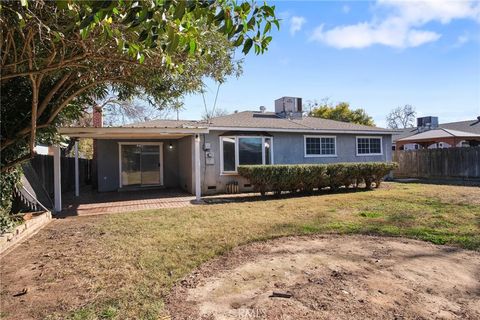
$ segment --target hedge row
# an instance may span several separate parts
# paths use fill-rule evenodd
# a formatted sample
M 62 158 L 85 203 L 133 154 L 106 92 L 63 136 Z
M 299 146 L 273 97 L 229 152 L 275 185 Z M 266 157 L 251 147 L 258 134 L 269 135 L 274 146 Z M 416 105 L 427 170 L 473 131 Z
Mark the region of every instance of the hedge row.
M 263 194 L 268 191 L 272 191 L 278 194 L 284 191 L 310 191 L 327 187 L 333 190 L 343 187 L 348 188 L 352 186 L 356 188 L 361 184 L 365 184 L 365 188 L 371 189 L 375 182 L 375 187 L 379 187 L 382 180 L 389 172 L 397 167 L 397 163 L 371 162 L 365 162 L 363 163 L 346 163 L 324 164 L 292 165 L 251 165 L 238 167 L 238 173 L 249 180 L 255 190 Z

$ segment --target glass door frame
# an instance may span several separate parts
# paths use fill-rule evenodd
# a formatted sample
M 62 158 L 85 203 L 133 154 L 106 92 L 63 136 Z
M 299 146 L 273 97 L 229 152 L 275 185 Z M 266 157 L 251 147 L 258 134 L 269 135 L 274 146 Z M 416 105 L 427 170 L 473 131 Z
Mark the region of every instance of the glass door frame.
M 156 185 L 147 185 L 150 186 L 163 186 L 164 184 L 164 179 L 163 174 L 164 170 L 163 153 L 163 142 L 146 142 L 139 141 L 135 142 L 118 142 L 118 152 L 119 174 L 119 188 L 123 188 L 122 177 L 122 145 L 158 145 L 159 147 L 159 158 L 160 164 L 159 168 L 160 180 L 160 184 Z M 142 187 L 142 185 L 139 186 Z

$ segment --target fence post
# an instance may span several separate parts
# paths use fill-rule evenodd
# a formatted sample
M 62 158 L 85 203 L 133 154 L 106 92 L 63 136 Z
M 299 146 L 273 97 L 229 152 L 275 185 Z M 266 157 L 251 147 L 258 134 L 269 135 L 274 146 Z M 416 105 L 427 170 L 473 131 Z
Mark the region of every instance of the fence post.
M 55 146 L 53 147 L 54 159 L 54 206 L 55 212 L 61 212 L 62 208 L 61 189 L 61 151 L 59 146 Z

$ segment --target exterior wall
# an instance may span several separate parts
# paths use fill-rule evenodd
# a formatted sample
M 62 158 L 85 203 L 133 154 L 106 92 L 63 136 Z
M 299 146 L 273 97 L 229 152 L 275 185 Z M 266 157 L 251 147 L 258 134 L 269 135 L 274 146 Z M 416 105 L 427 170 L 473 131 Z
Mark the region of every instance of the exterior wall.
M 97 140 L 98 152 L 98 191 L 115 191 L 119 189 L 119 142 L 163 142 L 163 179 L 165 187 L 179 187 L 193 194 L 194 190 L 194 140 L 192 135 L 176 140 L 129 140 L 125 139 L 119 140 Z M 273 164 L 295 164 L 374 161 L 391 161 L 391 135 L 382 135 L 382 155 L 370 156 L 356 156 L 356 135 L 350 134 L 336 134 L 337 157 L 304 157 L 304 133 L 269 133 L 273 138 Z M 225 192 L 227 183 L 238 182 L 240 191 L 247 192 L 253 190 L 248 181 L 236 174 L 222 175 L 220 171 L 220 136 L 224 132 L 213 131 L 208 134 L 201 135 L 201 142 L 200 167 L 202 180 L 201 187 L 203 195 Z M 213 163 L 207 164 L 207 153 L 213 156 Z M 210 144 L 210 149 L 206 151 L 205 144 Z M 169 148 L 170 142 L 174 148 Z
M 317 134 L 319 135 L 336 136 L 337 157 L 305 157 L 304 144 L 304 135 L 313 135 L 315 134 L 291 133 L 281 133 L 271 132 L 269 133 L 273 138 L 273 164 L 315 164 L 343 162 L 362 162 L 373 161 L 378 162 L 391 161 L 392 157 L 391 142 L 391 135 L 380 135 L 382 138 L 382 155 L 362 156 L 356 156 L 356 137 L 363 135 L 347 134 Z M 220 171 L 220 136 L 224 132 L 212 131 L 202 137 L 201 168 L 203 178 L 202 183 L 202 194 L 211 194 L 224 192 L 227 184 L 231 182 L 238 182 L 241 191 L 252 191 L 248 181 L 238 175 L 222 175 Z M 206 159 L 205 142 L 210 144 L 210 152 L 213 153 L 214 164 L 206 164 Z M 372 136 L 370 133 L 362 136 Z
M 115 191 L 119 189 L 120 178 L 119 175 L 119 142 L 163 142 L 163 186 L 172 188 L 185 186 L 181 183 L 182 177 L 179 169 L 181 165 L 180 157 L 188 156 L 181 153 L 179 145 L 180 140 L 142 140 L 136 139 L 134 140 L 123 139 L 119 140 L 96 140 L 98 150 L 97 167 L 98 191 L 102 192 L 109 191 Z M 172 145 L 172 149 L 169 148 L 170 142 Z M 191 170 L 188 172 L 191 174 Z
M 193 165 L 194 161 L 193 158 L 194 154 L 193 149 L 193 136 L 188 136 L 178 140 L 178 151 L 179 155 L 178 160 L 178 166 L 179 186 L 186 191 L 193 194 L 194 192 L 193 174 L 194 170 Z

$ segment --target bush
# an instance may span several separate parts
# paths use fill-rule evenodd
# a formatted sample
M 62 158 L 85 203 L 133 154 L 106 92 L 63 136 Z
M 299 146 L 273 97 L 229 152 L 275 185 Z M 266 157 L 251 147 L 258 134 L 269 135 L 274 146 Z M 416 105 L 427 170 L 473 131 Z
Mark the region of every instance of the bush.
M 238 173 L 249 180 L 255 190 L 263 194 L 268 191 L 272 191 L 276 194 L 286 191 L 294 192 L 299 191 L 310 191 L 327 187 L 334 191 L 342 187 L 348 188 L 352 186 L 357 188 L 359 184 L 364 183 L 366 189 L 371 189 L 375 182 L 375 187 L 379 187 L 383 178 L 392 170 L 397 167 L 397 163 L 369 162 L 362 163 L 346 163 L 324 164 L 292 165 L 251 165 L 238 167 Z
M 15 186 L 20 183 L 21 171 L 20 165 L 13 169 L 0 175 L 0 234 L 10 230 L 14 225 L 14 221 L 11 219 L 10 212 L 14 191 Z

